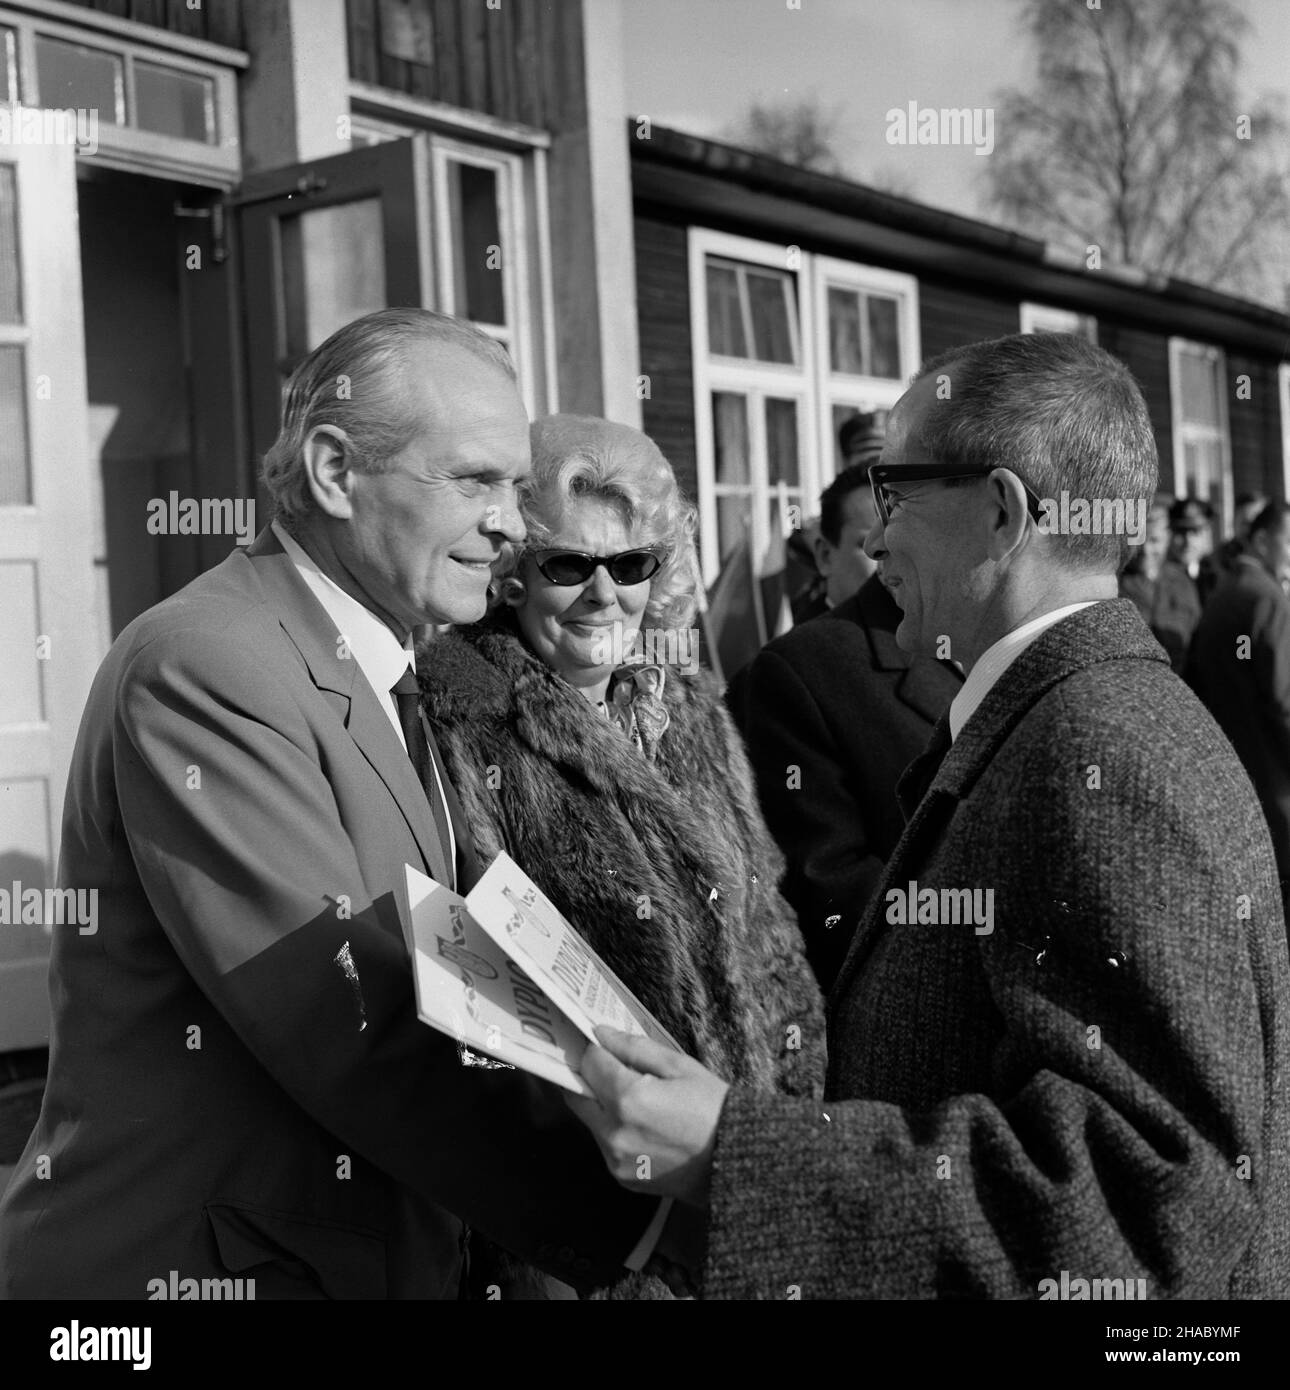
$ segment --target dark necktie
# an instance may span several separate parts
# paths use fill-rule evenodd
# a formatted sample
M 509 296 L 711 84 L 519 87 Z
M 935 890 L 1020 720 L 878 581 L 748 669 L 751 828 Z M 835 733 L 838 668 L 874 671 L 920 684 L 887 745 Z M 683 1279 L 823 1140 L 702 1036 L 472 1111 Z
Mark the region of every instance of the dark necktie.
M 948 712 L 938 720 L 927 748 L 905 769 L 897 783 L 896 795 L 906 822 L 910 819 L 929 788 L 952 745 Z
M 419 688 L 414 674 L 409 667 L 392 689 L 409 755 L 432 813 L 450 880 L 454 873 L 452 843 L 446 806 L 436 778 L 435 765 L 439 760 L 432 756 L 427 730 L 420 713 Z

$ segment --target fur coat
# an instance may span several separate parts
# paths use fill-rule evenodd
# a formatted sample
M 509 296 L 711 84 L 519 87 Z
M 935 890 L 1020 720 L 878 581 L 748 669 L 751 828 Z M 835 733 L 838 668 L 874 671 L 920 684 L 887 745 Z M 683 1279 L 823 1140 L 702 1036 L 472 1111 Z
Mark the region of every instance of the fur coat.
M 425 709 L 484 866 L 503 848 L 517 861 L 686 1051 L 725 1079 L 765 1092 L 820 1095 L 825 1058 L 822 1001 L 805 957 L 794 913 L 777 892 L 783 861 L 763 822 L 745 752 L 711 675 L 668 668 L 663 696 L 670 720 L 652 764 L 588 701 L 531 653 L 511 626 L 482 624 L 437 639 L 419 649 L 418 667 Z

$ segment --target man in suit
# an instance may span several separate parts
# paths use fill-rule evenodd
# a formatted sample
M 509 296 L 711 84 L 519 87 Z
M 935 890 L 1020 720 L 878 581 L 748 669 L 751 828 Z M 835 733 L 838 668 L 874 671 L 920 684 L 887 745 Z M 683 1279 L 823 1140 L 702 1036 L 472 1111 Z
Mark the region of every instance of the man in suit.
M 771 641 L 753 660 L 742 683 L 742 707 L 732 709 L 747 744 L 765 820 L 787 859 L 782 891 L 797 913 L 810 961 L 822 989 L 830 989 L 847 950 L 858 918 L 905 826 L 894 791 L 901 772 L 925 746 L 933 726 L 962 684 L 962 674 L 950 663 L 902 651 L 894 638 L 901 615 L 877 572 L 852 597 L 828 613 Z
M 1237 554 L 1206 608 L 1194 637 L 1187 677 L 1233 745 L 1256 789 L 1269 824 L 1282 881 L 1290 880 L 1290 603 L 1283 586 L 1290 577 L 1290 509 L 1280 502 L 1267 505 L 1252 524 L 1244 552 Z
M 465 853 L 457 804 L 418 712 L 410 660 L 413 628 L 482 617 L 491 565 L 504 542 L 523 539 L 514 490 L 529 468 L 528 425 L 506 354 L 472 326 L 420 310 L 386 310 L 345 326 L 314 351 L 291 377 L 280 436 L 264 463 L 277 514 L 269 531 L 127 627 L 100 668 L 84 714 L 67 789 L 59 885 L 97 892 L 97 931 L 58 931 L 52 948 L 53 1033 L 49 1081 L 40 1119 L 0 1207 L 0 1291 L 10 1297 L 146 1298 L 182 1280 L 254 1278 L 254 1297 L 458 1297 L 467 1222 L 572 1283 L 612 1281 L 660 1208 L 613 1187 L 586 1135 L 549 1094 L 517 1072 L 465 1067 L 454 1042 L 418 1021 L 395 891 L 407 863 L 464 893 L 478 871 Z
M 1115 596 L 1124 534 L 1052 534 L 1050 502 L 1066 491 L 1113 520 L 1152 496 L 1158 463 L 1142 394 L 1120 362 L 1074 335 L 1040 333 L 967 346 L 931 364 L 894 409 L 875 483 L 881 515 L 867 542 L 903 612 L 896 639 L 910 653 L 951 649 L 968 678 L 898 790 L 909 823 L 874 894 L 830 999 L 830 1068 L 824 1105 L 731 1089 L 692 1060 L 608 1031 L 582 1064 L 600 1103 L 571 1098 L 622 1182 L 634 1182 L 650 1156 L 652 1184 L 708 1216 L 702 1291 L 710 1297 L 1079 1297 L 1218 1298 L 1290 1295 L 1290 964 L 1272 846 L 1247 775 L 1211 717 L 1176 674 L 1130 602 Z
M 1132 600 L 1153 634 L 1165 649 L 1176 672 L 1183 672 L 1190 642 L 1201 615 L 1200 597 L 1195 585 L 1180 562 L 1169 557 L 1170 534 L 1168 520 L 1170 501 L 1163 495 L 1157 495 L 1149 510 L 1143 544 L 1131 558 L 1119 578 L 1121 596 Z

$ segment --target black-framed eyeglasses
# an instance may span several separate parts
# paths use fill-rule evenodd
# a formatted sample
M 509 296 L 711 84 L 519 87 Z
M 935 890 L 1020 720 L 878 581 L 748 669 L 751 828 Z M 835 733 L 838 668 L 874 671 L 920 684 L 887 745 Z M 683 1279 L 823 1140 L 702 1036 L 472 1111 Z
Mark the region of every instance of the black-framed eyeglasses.
M 881 523 L 885 527 L 889 524 L 891 514 L 902 500 L 891 484 L 979 477 L 984 478 L 995 470 L 974 464 L 938 464 L 922 466 L 909 466 L 874 464 L 868 470 L 875 505 Z M 1025 492 L 1029 514 L 1038 523 L 1041 518 L 1040 500 L 1028 485 L 1018 477 Z
M 636 585 L 650 579 L 661 567 L 664 558 L 655 549 L 638 548 L 607 556 L 598 556 L 576 551 L 559 549 L 541 549 L 533 552 L 538 571 L 550 582 L 558 586 L 572 586 L 584 583 L 591 578 L 598 566 L 604 566 L 614 583 L 626 586 Z

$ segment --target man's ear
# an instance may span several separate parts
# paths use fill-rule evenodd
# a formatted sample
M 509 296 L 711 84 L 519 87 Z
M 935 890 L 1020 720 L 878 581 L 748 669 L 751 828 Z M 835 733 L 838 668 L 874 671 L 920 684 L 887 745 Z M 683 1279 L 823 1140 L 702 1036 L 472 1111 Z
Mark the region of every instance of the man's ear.
M 821 532 L 813 540 L 812 547 L 817 570 L 821 576 L 827 578 L 831 572 L 834 547 Z
M 352 514 L 352 491 L 355 473 L 352 464 L 352 447 L 343 429 L 329 425 L 319 425 L 311 429 L 302 446 L 303 465 L 311 494 L 318 509 L 325 514 L 337 519 L 349 519 Z
M 998 562 L 1010 554 L 1027 536 L 1029 517 L 1025 489 L 1017 475 L 1007 468 L 995 468 L 987 478 L 988 497 L 994 508 L 988 546 L 990 558 Z

